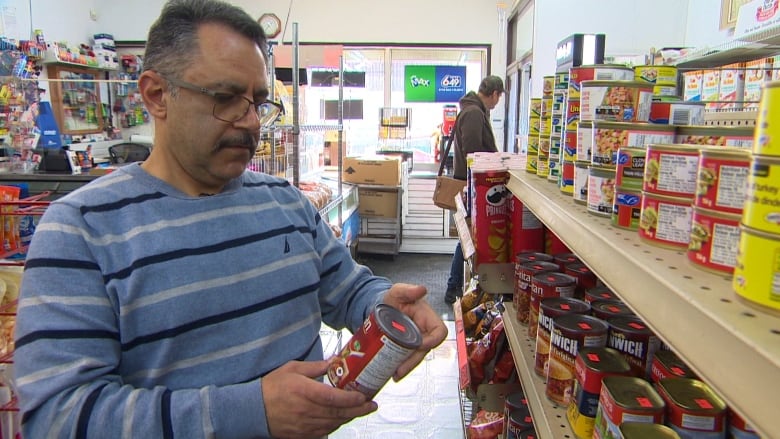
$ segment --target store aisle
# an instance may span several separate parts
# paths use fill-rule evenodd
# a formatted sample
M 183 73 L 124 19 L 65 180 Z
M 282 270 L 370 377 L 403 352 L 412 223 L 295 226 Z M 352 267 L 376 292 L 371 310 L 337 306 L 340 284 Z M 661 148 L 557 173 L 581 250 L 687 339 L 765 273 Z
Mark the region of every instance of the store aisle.
M 361 253 L 357 258 L 358 262 L 367 266 L 377 275 L 387 277 L 393 282 L 409 283 L 424 285 L 428 290 L 427 299 L 436 312 L 445 320 L 454 320 L 451 305 L 444 303 L 444 295 L 452 258 L 452 254 L 436 254 L 402 253 L 393 257 L 385 255 L 380 255 Z
M 379 407 L 377 411 L 365 417 L 353 420 L 329 436 L 329 439 L 463 439 L 463 432 L 458 385 L 457 357 L 454 322 L 447 321 L 448 337 L 440 346 L 432 351 L 420 365 L 401 381 L 396 383 L 391 381 L 382 389 L 375 399 Z M 350 333 L 344 333 L 344 341 L 348 340 Z

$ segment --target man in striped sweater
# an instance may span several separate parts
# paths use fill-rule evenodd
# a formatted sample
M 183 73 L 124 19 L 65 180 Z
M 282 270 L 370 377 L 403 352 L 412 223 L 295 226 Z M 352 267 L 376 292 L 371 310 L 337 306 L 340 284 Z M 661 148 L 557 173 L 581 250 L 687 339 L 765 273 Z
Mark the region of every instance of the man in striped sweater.
M 356 263 L 306 198 L 285 180 L 244 170 L 257 146 L 262 116 L 276 114 L 268 102 L 264 34 L 254 19 L 236 7 L 214 0 L 171 0 L 150 29 L 139 90 L 155 122 L 154 149 L 146 162 L 127 165 L 52 203 L 38 225 L 26 262 L 16 329 L 15 378 L 22 413 L 23 433 L 26 438 L 186 438 L 315 437 L 325 435 L 349 420 L 377 409 L 361 392 L 341 390 L 322 382 L 327 367 L 319 335 L 321 323 L 356 330 L 377 303 L 385 302 L 411 316 L 423 334 L 422 347 L 397 369 L 394 378 L 400 379 L 446 336 L 446 327 L 424 300 L 425 287 L 391 283 Z

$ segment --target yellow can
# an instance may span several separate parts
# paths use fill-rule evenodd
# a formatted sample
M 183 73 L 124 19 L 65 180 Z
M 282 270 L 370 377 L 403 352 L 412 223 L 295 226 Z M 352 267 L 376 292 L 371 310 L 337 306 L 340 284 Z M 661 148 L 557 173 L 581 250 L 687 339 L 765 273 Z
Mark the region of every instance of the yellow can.
M 776 158 L 753 156 L 747 180 L 747 187 L 742 216 L 742 224 L 757 230 L 780 235 L 780 157 Z
M 738 251 L 732 284 L 734 291 L 742 298 L 752 304 L 756 304 L 764 308 L 780 313 L 780 283 L 776 280 L 780 278 L 780 236 L 756 230 L 742 225 Z
M 547 178 L 549 174 L 549 156 L 545 155 L 541 155 L 541 150 L 540 154 L 537 159 L 537 167 L 536 172 L 537 176 Z
M 532 118 L 534 117 L 538 118 L 541 116 L 542 110 L 542 98 L 531 98 L 530 101 L 530 113 Z
M 773 81 L 764 85 L 761 93 L 761 97 L 755 131 L 755 136 L 753 144 L 753 154 L 768 156 L 780 157 L 780 115 L 777 110 L 780 105 L 780 81 Z
M 536 174 L 537 172 L 538 153 L 534 153 L 536 154 L 529 154 L 527 158 L 526 167 L 526 171 L 533 174 Z
M 555 87 L 555 81 L 556 77 L 553 75 L 549 76 L 543 76 L 543 96 L 547 97 L 551 97 L 554 91 Z

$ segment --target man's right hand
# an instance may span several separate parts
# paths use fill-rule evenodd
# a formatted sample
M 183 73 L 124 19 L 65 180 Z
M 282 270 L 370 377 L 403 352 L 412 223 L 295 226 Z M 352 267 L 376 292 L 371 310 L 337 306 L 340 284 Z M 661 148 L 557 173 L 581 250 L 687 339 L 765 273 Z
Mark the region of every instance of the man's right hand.
M 356 417 L 363 416 L 377 410 L 376 402 L 366 400 L 366 396 L 357 391 L 349 391 L 336 388 L 317 380 L 326 374 L 329 362 L 324 360 L 311 362 L 292 361 L 273 371 L 262 378 L 263 395 L 270 435 L 275 438 L 313 438 L 325 436 Z

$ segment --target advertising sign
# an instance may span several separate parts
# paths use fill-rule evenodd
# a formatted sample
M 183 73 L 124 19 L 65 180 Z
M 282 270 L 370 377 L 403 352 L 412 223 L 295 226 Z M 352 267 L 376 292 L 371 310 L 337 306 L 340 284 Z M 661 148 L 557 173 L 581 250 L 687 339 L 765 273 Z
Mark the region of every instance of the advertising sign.
M 405 102 L 457 102 L 466 92 L 465 86 L 466 74 L 466 66 L 436 66 L 406 65 L 404 79 Z

